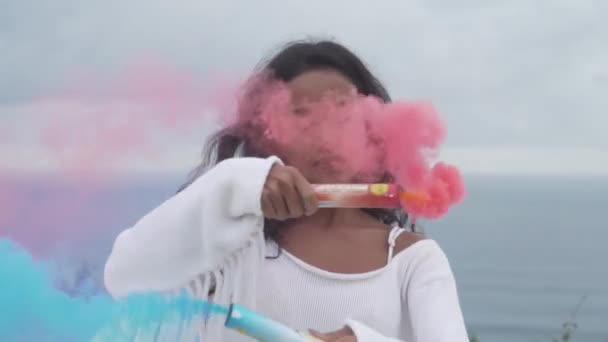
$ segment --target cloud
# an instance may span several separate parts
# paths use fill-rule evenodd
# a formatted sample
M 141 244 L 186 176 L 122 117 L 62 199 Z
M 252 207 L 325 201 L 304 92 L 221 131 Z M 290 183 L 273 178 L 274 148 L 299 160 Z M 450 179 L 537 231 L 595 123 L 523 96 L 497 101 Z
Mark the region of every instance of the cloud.
M 540 150 L 572 149 L 608 151 L 608 140 L 604 131 L 608 124 L 608 45 L 608 23 L 600 15 L 606 12 L 608 3 L 593 0 L 501 1 L 460 1 L 457 6 L 449 0 L 383 1 L 288 1 L 270 0 L 262 2 L 188 0 L 177 3 L 166 0 L 98 1 L 81 2 L 75 1 L 4 1 L 0 6 L 0 103 L 4 104 L 0 114 L 3 119 L 17 114 L 9 110 L 53 91 L 76 71 L 87 70 L 99 72 L 115 71 L 141 54 L 154 52 L 204 78 L 213 70 L 247 72 L 263 57 L 287 40 L 309 36 L 332 36 L 352 47 L 384 80 L 395 97 L 425 98 L 434 102 L 446 120 L 449 130 L 448 147 L 475 151 L 480 148 L 489 151 L 518 146 Z M 36 124 L 23 120 L 22 127 Z

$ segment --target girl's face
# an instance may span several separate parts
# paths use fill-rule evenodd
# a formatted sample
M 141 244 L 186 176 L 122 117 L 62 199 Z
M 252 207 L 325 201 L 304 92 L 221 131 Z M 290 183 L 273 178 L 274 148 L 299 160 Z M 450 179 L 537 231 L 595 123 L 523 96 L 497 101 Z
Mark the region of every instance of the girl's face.
M 305 72 L 286 84 L 288 95 L 287 110 L 272 114 L 276 123 L 274 130 L 284 137 L 275 141 L 272 145 L 272 152 L 282 158 L 286 164 L 297 167 L 311 183 L 353 183 L 378 181 L 381 155 L 380 148 L 372 144 L 362 111 L 352 110 L 357 106 L 351 106 L 357 99 L 356 88 L 349 79 L 336 71 L 324 69 Z

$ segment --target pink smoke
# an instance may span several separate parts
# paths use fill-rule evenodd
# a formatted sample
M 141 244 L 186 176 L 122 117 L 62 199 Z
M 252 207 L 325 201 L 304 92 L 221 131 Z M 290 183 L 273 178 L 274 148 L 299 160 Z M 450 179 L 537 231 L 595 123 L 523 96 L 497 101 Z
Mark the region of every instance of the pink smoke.
M 9 230 L 9 226 L 14 223 L 16 213 L 23 212 L 23 199 L 19 192 L 15 190 L 15 187 L 11 181 L 10 177 L 2 172 L 0 172 L 0 237 L 8 235 Z
M 446 135 L 445 128 L 439 116 L 430 104 L 404 101 L 398 101 L 384 106 L 383 115 L 379 116 L 376 122 L 378 128 L 383 134 L 387 154 L 386 167 L 396 178 L 397 183 L 406 189 L 421 191 L 428 195 L 429 201 L 422 205 L 406 205 L 406 210 L 416 216 L 428 218 L 438 218 L 447 213 L 449 207 L 461 201 L 465 194 L 463 181 L 459 170 L 454 166 L 439 162 L 433 165 L 433 161 L 436 157 L 438 150 Z
M 145 60 L 129 66 L 114 77 L 81 76 L 56 95 L 35 101 L 37 112 L 41 113 L 36 120 L 45 122 L 40 133 L 40 142 L 47 147 L 62 169 L 62 173 L 78 177 L 100 177 L 106 181 L 114 167 L 135 157 L 150 159 L 158 156 L 158 136 L 170 142 L 172 137 L 179 138 L 183 136 L 202 136 L 205 129 L 215 120 L 222 118 L 217 112 L 232 113 L 231 102 L 234 91 L 228 92 L 230 82 L 225 78 L 210 79 L 204 82 L 189 73 L 154 60 Z
M 433 164 L 433 157 L 445 137 L 445 128 L 431 105 L 406 101 L 385 104 L 372 97 L 352 96 L 344 99 L 311 103 L 305 116 L 285 115 L 292 113 L 289 94 L 284 87 L 276 84 L 251 97 L 249 93 L 238 94 L 236 77 L 209 77 L 203 80 L 190 72 L 178 69 L 154 59 L 146 59 L 128 66 L 118 73 L 102 75 L 82 74 L 54 95 L 39 99 L 27 105 L 34 114 L 30 117 L 40 128 L 31 143 L 44 145 L 56 168 L 55 175 L 64 181 L 78 185 L 78 190 L 62 196 L 32 198 L 23 195 L 23 190 L 11 182 L 9 176 L 0 178 L 0 233 L 18 241 L 35 253 L 61 241 L 82 239 L 87 236 L 103 233 L 86 226 L 69 224 L 80 217 L 98 215 L 104 210 L 92 199 L 115 179 L 115 169 L 135 158 L 154 160 L 165 144 L 190 136 L 202 145 L 203 133 L 211 122 L 226 125 L 235 124 L 247 127 L 242 133 L 248 135 L 257 145 L 265 141 L 319 148 L 319 160 L 335 168 L 346 167 L 360 171 L 363 179 L 374 179 L 380 170 L 389 170 L 403 188 L 424 191 L 431 199 L 423 206 L 406 208 L 414 215 L 431 218 L 440 217 L 465 194 L 461 178 L 456 168 L 442 163 Z M 241 95 L 239 116 L 235 116 L 237 99 Z M 2 134 L 2 143 L 10 142 L 10 136 Z M 20 222 L 26 222 L 30 230 L 22 230 Z
M 451 206 L 459 202 L 464 197 L 464 186 L 459 170 L 455 167 L 441 162 L 434 164 L 439 148 L 445 137 L 446 131 L 442 121 L 431 104 L 401 100 L 391 103 L 384 103 L 373 97 L 359 96 L 355 94 L 341 98 L 329 96 L 325 99 L 307 105 L 297 113 L 293 110 L 288 89 L 280 84 L 272 83 L 260 92 L 256 110 L 248 107 L 246 112 L 255 114 L 242 117 L 246 121 L 253 121 L 253 139 L 258 139 L 258 144 L 275 144 L 289 146 L 291 151 L 305 149 L 322 163 L 339 165 L 340 169 L 357 170 L 365 181 L 377 181 L 379 172 L 385 170 L 394 176 L 396 182 L 406 189 L 424 192 L 430 198 L 422 205 L 407 205 L 406 210 L 417 217 L 436 218 L 443 216 Z M 262 131 L 262 136 L 254 135 Z
M 217 112 L 233 113 L 236 80 L 227 77 L 214 76 L 201 79 L 191 72 L 178 69 L 153 58 L 144 58 L 118 71 L 104 75 L 92 73 L 80 73 L 52 95 L 37 99 L 23 106 L 26 110 L 22 118 L 36 129 L 25 143 L 35 146 L 43 146 L 51 166 L 51 181 L 68 185 L 69 191 L 48 196 L 38 194 L 45 192 L 44 186 L 36 185 L 33 191 L 14 179 L 24 180 L 25 176 L 6 173 L 0 179 L 0 235 L 11 238 L 25 246 L 34 254 L 43 254 L 65 241 L 77 241 L 105 233 L 85 224 L 74 224 L 102 214 L 105 208 L 98 203 L 99 196 L 120 176 L 117 171 L 135 159 L 161 163 L 162 153 L 172 153 L 168 145 L 183 141 L 194 142 L 202 146 L 202 142 L 211 125 L 226 119 Z M 0 143 L 11 144 L 11 136 L 3 135 Z

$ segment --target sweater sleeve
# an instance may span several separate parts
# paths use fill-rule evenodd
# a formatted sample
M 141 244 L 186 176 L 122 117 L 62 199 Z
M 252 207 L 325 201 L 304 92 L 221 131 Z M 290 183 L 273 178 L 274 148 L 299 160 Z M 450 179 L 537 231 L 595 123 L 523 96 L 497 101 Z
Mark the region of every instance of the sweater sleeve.
M 274 163 L 281 162 L 276 158 L 263 159 L 253 158 L 239 158 L 222 161 L 186 188 L 143 217 L 132 227 L 120 233 L 116 239 L 104 269 L 104 279 L 107 290 L 115 298 L 122 297 L 135 292 L 150 291 L 171 291 L 182 286 L 199 274 L 215 269 L 232 254 L 243 248 L 257 235 L 262 234 L 263 218 L 260 201 L 262 189 L 269 172 Z
M 410 342 L 408 341 L 404 341 L 397 339 L 388 337 L 383 335 L 372 328 L 358 321 L 354 320 L 347 320 L 346 324 L 353 332 L 356 338 L 356 342 Z
M 429 240 L 421 242 L 425 244 L 424 248 L 420 248 L 416 253 L 415 259 L 405 271 L 405 280 L 402 301 L 409 314 L 412 330 L 413 342 L 469 342 L 458 296 L 455 280 L 447 258 L 436 242 Z M 360 322 L 347 320 L 347 325 L 353 330 L 358 342 L 398 342 L 402 340 L 387 337 Z
M 469 341 L 458 297 L 456 283 L 447 257 L 436 242 L 430 240 L 424 242 L 430 247 L 421 249 L 416 262 L 406 278 L 409 280 L 404 288 L 403 298 L 407 305 L 413 330 L 414 342 L 465 342 Z

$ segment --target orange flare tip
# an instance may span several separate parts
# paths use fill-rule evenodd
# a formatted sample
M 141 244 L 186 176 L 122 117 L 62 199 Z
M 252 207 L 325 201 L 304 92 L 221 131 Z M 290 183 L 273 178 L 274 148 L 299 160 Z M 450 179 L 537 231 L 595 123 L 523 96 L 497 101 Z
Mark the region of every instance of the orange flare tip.
M 400 194 L 400 198 L 405 204 L 414 205 L 423 205 L 430 199 L 427 193 L 416 191 L 405 191 Z

